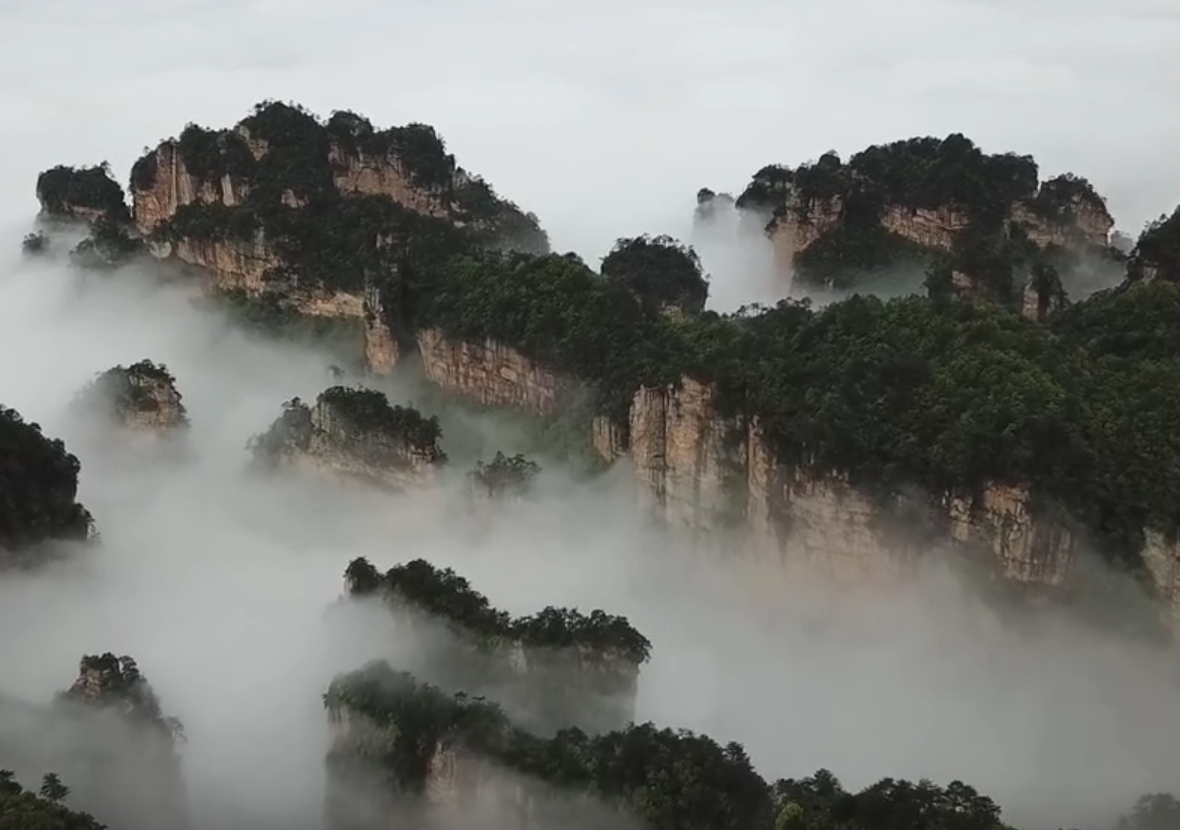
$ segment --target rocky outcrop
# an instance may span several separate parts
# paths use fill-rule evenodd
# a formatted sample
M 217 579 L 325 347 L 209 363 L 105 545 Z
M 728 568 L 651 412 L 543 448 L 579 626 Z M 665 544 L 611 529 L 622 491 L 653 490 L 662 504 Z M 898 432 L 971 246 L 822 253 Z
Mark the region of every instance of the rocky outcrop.
M 77 678 L 69 689 L 59 696 L 60 716 L 66 718 L 70 759 L 59 769 L 75 791 L 78 803 L 91 808 L 99 818 L 116 826 L 146 830 L 163 826 L 184 829 L 189 823 L 187 802 L 178 745 L 183 739 L 183 730 L 178 720 L 163 715 L 158 698 L 132 658 L 109 653 L 82 657 Z
M 248 182 L 227 172 L 208 178 L 197 177 L 186 166 L 179 141 L 170 140 L 161 143 L 156 149 L 138 161 L 132 175 L 132 217 L 137 228 L 146 235 L 173 218 L 180 207 L 193 203 L 222 204 L 230 207 L 241 204 L 249 193 Z
M 83 415 L 97 414 L 107 425 L 141 434 L 160 437 L 177 434 L 189 426 L 189 420 L 173 375 L 164 366 L 145 359 L 129 366 L 116 366 L 98 375 L 94 381 L 83 390 L 75 404 Z
M 448 338 L 439 329 L 427 328 L 417 332 L 416 340 L 425 375 L 432 382 L 443 388 L 485 405 L 513 406 L 539 415 L 555 415 L 572 393 L 576 385 L 572 379 L 523 355 L 516 350 L 492 340 L 476 343 Z
M 856 488 L 836 471 L 820 471 L 779 462 L 757 422 L 719 417 L 712 388 L 686 377 L 679 386 L 640 389 L 634 397 L 626 430 L 600 422 L 595 429 L 595 445 L 607 460 L 618 457 L 625 440 L 643 506 L 671 527 L 690 530 L 690 536 L 722 539 L 727 530 L 742 530 L 736 537 L 747 554 L 781 569 L 804 568 L 825 573 L 839 583 L 899 579 L 916 565 L 924 550 L 949 542 L 1011 583 L 1049 590 L 1071 590 L 1079 576 L 1082 537 L 1073 523 L 1040 505 L 1033 491 L 1021 483 L 996 482 L 969 493 L 871 495 Z M 1180 626 L 1180 545 L 1149 531 L 1144 556 L 1157 591 Z
M 436 417 L 427 418 L 413 408 L 391 405 L 383 393 L 374 390 L 336 386 L 320 394 L 312 407 L 297 398 L 285 404 L 283 412 L 267 431 L 251 440 L 250 447 L 257 462 L 269 467 L 287 463 L 345 479 L 361 481 L 397 491 L 430 483 L 447 457 L 438 444 L 442 434 Z

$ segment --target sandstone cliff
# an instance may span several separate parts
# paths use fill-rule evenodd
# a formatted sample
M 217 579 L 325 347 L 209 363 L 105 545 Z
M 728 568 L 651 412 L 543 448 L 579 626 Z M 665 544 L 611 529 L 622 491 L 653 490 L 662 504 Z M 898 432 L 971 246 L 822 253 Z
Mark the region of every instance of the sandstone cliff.
M 825 573 L 838 582 L 888 581 L 902 577 L 924 551 L 949 539 L 982 564 L 990 560 L 995 573 L 1008 581 L 1040 588 L 1069 590 L 1076 579 L 1084 538 L 1070 522 L 1042 508 L 1030 488 L 1018 483 L 992 483 L 973 493 L 913 494 L 874 497 L 856 488 L 836 472 L 815 472 L 779 463 L 756 422 L 720 417 L 712 388 L 687 377 L 678 386 L 638 390 L 626 425 L 598 419 L 593 436 L 595 448 L 609 461 L 629 454 L 645 507 L 670 526 L 689 530 L 698 538 L 736 528 L 746 553 L 775 570 L 797 568 Z M 1169 614 L 1180 620 L 1180 581 L 1180 544 L 1150 532 L 1144 554 L 1158 595 L 1169 604 Z
M 43 217 L 56 220 L 90 222 L 105 218 L 118 223 L 125 222 L 129 217 L 123 189 L 109 174 L 109 170 L 105 165 L 86 168 L 77 168 L 60 165 L 43 172 L 37 177 L 36 192 Z
M 94 381 L 82 391 L 75 405 L 83 416 L 95 416 L 102 420 L 103 425 L 156 437 L 174 435 L 189 427 L 189 420 L 174 378 L 166 367 L 145 359 L 129 366 L 116 366 L 98 375 Z
M 833 152 L 797 169 L 771 166 L 759 171 L 737 202 L 741 209 L 770 216 L 765 230 L 773 243 L 780 269 L 815 287 L 853 288 L 859 273 L 887 272 L 892 268 L 921 269 L 920 260 L 935 256 L 952 256 L 971 281 L 980 281 L 984 251 L 1006 251 L 1017 271 L 1044 253 L 1106 251 L 1114 223 L 1103 200 L 1084 179 L 1065 174 L 1038 184 L 1036 163 L 1029 157 L 984 154 L 961 134 L 943 139 L 912 139 L 869 148 L 844 162 Z
M 576 384 L 572 379 L 534 360 L 527 358 L 517 350 L 492 340 L 476 343 L 449 338 L 436 328 L 425 328 L 418 332 L 415 339 L 426 378 L 436 385 L 481 404 L 516 407 L 539 415 L 554 415 L 568 402 Z
M 251 449 L 257 461 L 271 466 L 286 463 L 347 479 L 368 482 L 396 491 L 431 482 L 447 457 L 438 444 L 441 434 L 436 418 L 426 418 L 415 409 L 391 405 L 383 394 L 374 390 L 337 386 L 322 392 L 311 407 L 297 398 L 284 405 L 284 411 L 267 432 L 251 440 Z

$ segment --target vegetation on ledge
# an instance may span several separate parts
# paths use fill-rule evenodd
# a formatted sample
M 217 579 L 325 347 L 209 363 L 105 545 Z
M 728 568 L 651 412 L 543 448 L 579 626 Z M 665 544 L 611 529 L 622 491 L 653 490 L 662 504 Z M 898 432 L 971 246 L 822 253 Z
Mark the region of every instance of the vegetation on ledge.
M 131 656 L 116 657 L 113 653 L 108 652 L 100 655 L 84 655 L 80 662 L 78 678 L 70 689 L 59 694 L 59 700 L 93 707 L 114 709 L 129 717 L 158 729 L 174 739 L 183 739 L 184 733 L 183 726 L 177 718 L 164 716 L 159 699 Z
M 469 478 L 485 493 L 493 499 L 508 495 L 522 496 L 528 493 L 541 471 L 540 465 L 520 453 L 510 457 L 498 451 L 491 462 L 477 461 L 476 468 L 468 473 Z
M 605 278 L 616 281 L 634 294 L 645 308 L 656 311 L 674 309 L 684 315 L 698 314 L 704 309 L 708 295 L 708 283 L 704 276 L 699 258 L 694 250 L 665 235 L 655 237 L 645 236 L 619 240 L 603 260 L 600 271 Z
M 958 780 L 943 788 L 930 783 L 885 779 L 857 794 L 846 791 L 832 774 L 822 769 L 810 778 L 767 783 L 754 769 L 743 747 L 737 743 L 722 745 L 702 735 L 644 724 L 593 737 L 577 729 L 563 730 L 547 740 L 515 727 L 496 705 L 462 695 L 450 696 L 376 661 L 355 672 L 335 678 L 323 699 L 328 712 L 365 717 L 374 729 L 388 728 L 389 744 L 381 744 L 371 761 L 383 765 L 392 789 L 411 796 L 423 791 L 430 773 L 430 760 L 441 745 L 459 746 L 525 777 L 524 787 L 540 785 L 535 793 L 538 811 L 571 809 L 553 802 L 551 793 L 590 797 L 648 827 L 695 830 L 853 830 L 913 826 L 919 815 L 924 826 L 952 826 L 961 830 L 1002 830 L 999 806 Z
M 1149 225 L 1140 236 L 1130 258 L 1128 269 L 1128 278 L 1132 280 L 1154 279 L 1180 282 L 1180 206 L 1170 215 L 1161 217 Z
M 520 643 L 526 647 L 548 649 L 584 648 L 623 656 L 636 665 L 646 662 L 650 655 L 651 643 L 631 626 L 626 618 L 595 610 L 586 616 L 575 609 L 548 607 L 535 614 L 515 618 L 491 605 L 485 596 L 471 587 L 469 582 L 449 568 L 438 569 L 421 558 L 393 567 L 383 575 L 364 557 L 352 561 L 344 574 L 349 595 L 362 596 L 381 592 L 391 601 L 407 604 L 429 616 L 439 619 L 484 643 Z
M 25 422 L 15 410 L 0 405 L 0 554 L 8 556 L 40 543 L 56 540 L 85 541 L 93 530 L 93 520 L 89 512 L 76 501 L 80 463 L 76 457 L 67 451 L 62 440 L 46 438 L 38 424 Z
M 878 275 L 903 269 L 922 271 L 930 264 L 933 253 L 886 230 L 882 225 L 888 209 L 948 211 L 965 220 L 965 227 L 957 231 L 944 267 L 969 274 L 999 300 L 1015 304 L 1022 277 L 1045 255 L 1012 220 L 1014 207 L 1021 206 L 1036 218 L 1058 227 L 1073 223 L 1080 205 L 1105 212 L 1105 204 L 1086 179 L 1067 174 L 1038 185 L 1038 168 L 1032 157 L 1013 154 L 986 154 L 960 133 L 944 138 L 914 138 L 870 147 L 852 156 L 846 164 L 834 151 L 794 169 L 773 164 L 758 171 L 736 203 L 739 208 L 771 214 L 773 222 L 790 217 L 806 225 L 821 213 L 836 214 L 835 224 L 795 257 L 795 277 L 806 285 L 851 289 Z
M 115 222 L 127 222 L 130 218 L 123 189 L 110 175 L 105 165 L 83 168 L 60 165 L 40 173 L 37 180 L 36 191 L 43 212 L 50 217 L 69 219 L 102 215 Z
M 217 184 L 226 176 L 246 199 L 231 209 L 220 203 L 186 205 L 170 223 L 176 227 L 156 229 L 162 234 L 242 239 L 261 228 L 285 261 L 302 279 L 332 285 L 354 271 L 347 266 L 360 258 L 372 266 L 377 249 L 402 236 L 425 236 L 426 226 L 414 221 L 429 218 L 397 204 L 390 194 L 369 197 L 348 195 L 350 171 L 363 165 L 383 165 L 390 174 L 403 175 L 422 200 L 433 202 L 440 222 L 455 231 L 455 223 L 463 225 L 463 236 L 479 247 L 508 248 L 537 253 L 548 252 L 548 241 L 535 216 L 500 198 L 485 181 L 460 169 L 433 128 L 419 124 L 379 131 L 367 120 L 351 112 L 337 111 L 324 123 L 299 105 L 262 101 L 235 129 L 212 131 L 190 123 L 174 144 L 187 170 L 202 181 Z M 155 150 L 138 160 L 132 170 L 132 187 L 139 192 L 151 188 L 158 174 Z M 327 253 L 348 254 L 347 262 L 334 262 Z M 324 268 L 304 258 L 323 258 Z
M 147 358 L 128 366 L 118 365 L 99 374 L 92 383 L 83 390 L 78 404 L 104 414 L 108 419 L 121 422 L 137 415 L 160 416 L 159 427 L 183 427 L 189 424 L 186 410 L 177 391 L 175 378 L 163 364 L 157 364 Z M 167 406 L 174 406 L 174 412 L 161 412 Z
M 0 826 L 8 830 L 107 830 L 107 826 L 87 813 L 70 809 L 62 802 L 70 795 L 70 790 L 55 773 L 46 773 L 38 792 L 27 790 L 17 781 L 13 770 L 0 770 Z
M 443 461 L 446 457 L 440 446 L 441 428 L 437 417 L 424 415 L 416 408 L 391 405 L 385 394 L 377 390 L 358 387 L 334 386 L 321 393 L 317 399 L 317 404 L 328 407 L 333 415 L 349 427 L 367 434 L 379 436 L 384 440 L 403 442 L 416 452 L 425 453 L 433 460 Z

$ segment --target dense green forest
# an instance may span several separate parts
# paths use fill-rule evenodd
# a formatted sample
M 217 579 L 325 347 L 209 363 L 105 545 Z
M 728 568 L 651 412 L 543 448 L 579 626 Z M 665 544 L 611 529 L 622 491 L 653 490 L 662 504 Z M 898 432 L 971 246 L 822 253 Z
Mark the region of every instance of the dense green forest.
M 492 606 L 486 596 L 474 589 L 467 580 L 449 568 L 440 569 L 421 559 L 395 566 L 382 575 L 365 557 L 351 561 L 344 577 L 351 596 L 361 596 L 381 592 L 392 602 L 404 604 L 451 625 L 466 635 L 489 645 L 519 643 L 526 647 L 547 649 L 588 648 L 613 656 L 618 655 L 638 665 L 649 659 L 651 643 L 624 618 L 596 610 L 587 615 L 575 609 L 548 607 L 532 615 L 514 617 Z
M 80 463 L 76 456 L 68 452 L 62 440 L 46 438 L 38 424 L 26 422 L 15 410 L 0 405 L 0 558 L 12 559 L 25 550 L 41 543 L 56 540 L 85 541 L 94 526 L 90 513 L 76 500 Z
M 1020 223 L 1013 221 L 1012 207 L 1019 204 L 1035 219 L 1061 227 L 1073 222 L 1079 206 L 1105 213 L 1105 204 L 1087 180 L 1067 173 L 1039 184 L 1037 163 L 1030 157 L 1012 153 L 988 154 L 957 132 L 944 138 L 914 138 L 870 147 L 852 156 L 846 163 L 833 151 L 795 169 L 773 164 L 757 172 L 736 203 L 739 208 L 769 215 L 772 223 L 789 218 L 807 224 L 817 209 L 838 211 L 839 221 L 795 257 L 795 277 L 804 285 L 848 289 L 867 284 L 880 273 L 931 269 L 968 273 L 992 300 L 1015 304 L 1025 278 L 1039 262 L 1067 272 L 1077 265 L 1059 248 L 1043 249 L 1030 242 Z M 934 252 L 883 228 L 882 221 L 888 208 L 934 211 L 951 208 L 966 220 L 966 227 L 956 233 L 952 250 Z M 1114 252 L 1102 250 L 1093 255 L 1109 260 L 1112 274 L 1121 268 Z
M 1165 349 L 1121 355 L 1106 348 L 1123 341 L 1158 342 L 1153 332 L 1167 330 L 1168 286 L 1146 316 L 1125 313 L 1124 288 L 1100 292 L 1037 325 L 1010 311 L 1019 289 L 1018 271 L 1034 277 L 1048 314 L 1071 265 L 1066 251 L 1037 249 L 1009 218 L 1014 204 L 1046 222 L 1065 222 L 1080 208 L 1106 210 L 1087 180 L 1067 174 L 1040 184 L 1036 162 L 1027 156 L 985 153 L 962 135 L 913 139 L 868 148 L 844 162 L 832 152 L 800 168 L 768 167 L 756 175 L 738 205 L 781 215 L 818 199 L 840 197 L 845 215 L 840 232 L 861 238 L 817 242 L 808 252 L 833 251 L 832 273 L 899 262 L 893 253 L 878 262 L 881 212 L 889 205 L 931 209 L 953 204 L 971 220 L 953 250 L 933 259 L 923 252 L 931 296 L 884 300 L 859 295 L 817 310 L 798 300 L 723 316 L 699 309 L 707 288 L 694 253 L 666 237 L 622 239 L 596 272 L 575 255 L 495 251 L 472 229 L 403 209 L 384 197 L 341 197 L 332 185 L 331 146 L 377 155 L 395 147 L 423 186 L 441 185 L 454 163 L 426 128 L 379 134 L 355 114 L 337 114 L 324 125 L 298 107 L 267 103 L 243 123 L 251 139 L 268 142 L 263 162 L 255 162 L 242 132 L 186 129 L 179 144 L 192 170 L 243 176 L 256 194 L 238 207 L 188 205 L 162 233 L 248 235 L 267 222 L 283 230 L 275 243 L 298 278 L 346 290 L 377 288 L 391 329 L 403 342 L 428 325 L 456 339 L 494 339 L 589 384 L 597 409 L 625 429 L 627 411 L 638 387 L 674 384 L 687 376 L 715 384 L 720 412 L 738 422 L 756 417 L 780 461 L 843 472 L 856 484 L 885 497 L 915 483 L 935 492 L 971 493 L 990 482 L 1024 484 L 1094 536 L 1110 557 L 1136 566 L 1146 525 L 1169 534 L 1180 528 L 1180 511 L 1170 496 L 1180 484 L 1180 447 L 1163 415 L 1180 399 L 1180 384 Z M 939 290 L 955 268 L 965 268 L 992 288 L 993 304 Z M 1166 263 L 1175 217 L 1145 231 L 1135 260 Z M 681 320 L 659 313 L 662 303 L 690 297 Z M 280 195 L 289 189 L 310 202 L 302 210 L 283 205 Z M 136 182 L 150 180 L 150 154 L 137 165 Z

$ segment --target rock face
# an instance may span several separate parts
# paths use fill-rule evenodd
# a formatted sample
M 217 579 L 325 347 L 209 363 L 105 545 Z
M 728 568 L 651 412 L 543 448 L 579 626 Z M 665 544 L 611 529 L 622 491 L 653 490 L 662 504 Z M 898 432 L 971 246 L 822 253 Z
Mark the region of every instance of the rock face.
M 846 288 L 858 278 L 853 273 L 887 272 L 896 267 L 914 268 L 936 256 L 964 260 L 957 270 L 976 271 L 983 253 L 1007 249 L 1014 267 L 1027 273 L 1027 262 L 1038 258 L 1036 252 L 1063 249 L 1077 253 L 1108 249 L 1113 221 L 1102 199 L 1085 180 L 1068 174 L 1039 183 L 1037 166 L 1031 158 L 1009 154 L 987 155 L 961 134 L 940 138 L 911 139 L 868 148 L 845 162 L 833 152 L 795 169 L 772 165 L 758 172 L 736 204 L 740 209 L 770 216 L 765 230 L 773 243 L 780 272 L 793 273 L 808 285 Z
M 413 242 L 425 233 L 417 222 L 427 218 L 485 247 L 548 252 L 548 239 L 533 216 L 497 196 L 483 180 L 458 167 L 433 129 L 419 124 L 377 132 L 366 119 L 340 111 L 323 123 L 298 107 L 266 102 L 231 130 L 212 131 L 191 125 L 176 139 L 166 141 L 137 161 L 132 170 L 132 218 L 153 254 L 208 270 L 211 289 L 243 291 L 249 299 L 272 301 L 296 314 L 360 321 L 365 332 L 365 360 L 373 373 L 388 374 L 399 358 L 398 343 L 382 300 L 383 287 L 398 285 L 400 268 Z M 340 244 L 337 233 L 351 236 L 338 256 L 318 258 L 319 245 Z M 327 241 L 308 238 L 321 232 Z
M 287 462 L 343 478 L 364 481 L 397 491 L 430 483 L 447 457 L 438 444 L 441 434 L 436 418 L 426 418 L 415 409 L 390 405 L 385 395 L 374 390 L 336 386 L 320 394 L 312 407 L 296 398 L 284 405 L 283 413 L 266 432 L 252 440 L 251 449 L 259 462 L 271 465 Z
M 77 405 L 87 413 L 97 413 L 110 425 L 140 434 L 162 437 L 179 433 L 189 427 L 189 420 L 174 378 L 166 367 L 146 359 L 129 366 L 116 366 L 102 373 L 81 393 Z
M 426 377 L 439 386 L 482 404 L 510 406 L 526 410 L 539 415 L 552 415 L 559 411 L 575 387 L 573 380 L 524 356 L 514 349 L 490 340 L 478 344 L 449 339 L 438 329 L 428 328 L 417 333 L 416 341 Z
M 621 456 L 624 446 L 631 459 L 644 506 L 670 526 L 689 530 L 695 536 L 719 535 L 738 527 L 747 554 L 775 569 L 801 568 L 822 572 L 843 583 L 902 578 L 926 548 L 949 540 L 966 551 L 986 552 L 994 572 L 1012 582 L 1041 588 L 1068 590 L 1077 576 L 1083 540 L 1070 523 L 1039 508 L 1034 493 L 1019 483 L 993 483 L 974 493 L 892 496 L 884 501 L 857 490 L 838 474 L 817 472 L 779 463 L 756 422 L 719 417 L 712 388 L 686 377 L 679 386 L 638 390 L 625 428 L 600 419 L 594 430 L 595 446 L 608 461 Z M 1180 618 L 1180 545 L 1151 532 L 1144 553 L 1159 596 L 1171 604 L 1173 617 Z

